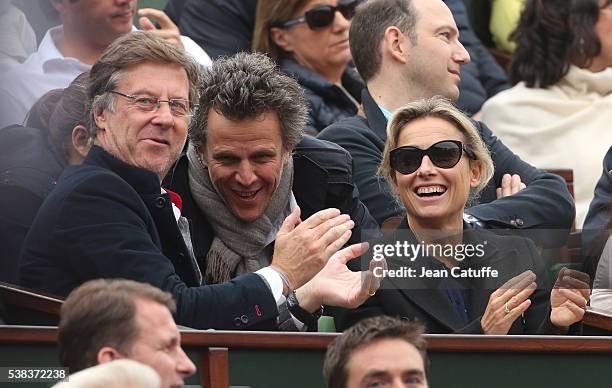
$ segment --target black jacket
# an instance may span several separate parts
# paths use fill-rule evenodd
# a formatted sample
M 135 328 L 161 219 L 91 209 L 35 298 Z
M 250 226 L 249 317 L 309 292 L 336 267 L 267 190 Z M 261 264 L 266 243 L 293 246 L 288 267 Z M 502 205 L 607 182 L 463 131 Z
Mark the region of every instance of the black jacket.
M 292 190 L 297 203 L 300 207 L 302 221 L 319 211 L 328 208 L 338 208 L 343 213 L 350 215 L 355 224 L 348 244 L 357 243 L 365 239 L 376 237 L 378 233 L 378 225 L 369 213 L 367 208 L 359 199 L 359 194 L 354 183 L 352 171 L 352 158 L 344 149 L 334 144 L 307 136 L 296 147 L 293 154 L 294 174 L 294 180 Z M 195 254 L 201 268 L 206 268 L 206 257 L 214 236 L 212 229 L 195 203 L 191 194 L 188 182 L 188 162 L 185 154 L 179 160 L 166 184 L 169 189 L 181 195 L 183 202 L 183 213 L 192 223 L 192 240 Z
M 468 308 L 468 325 L 463 321 L 448 297 L 445 289 L 441 284 L 444 278 L 418 277 L 421 273 L 421 268 L 438 269 L 445 268 L 434 258 L 418 254 L 412 261 L 397 257 L 386 261 L 390 270 L 405 267 L 415 268 L 417 277 L 412 278 L 386 277 L 376 295 L 359 308 L 352 311 L 345 311 L 335 319 L 340 330 L 344 330 L 362 319 L 383 314 L 419 321 L 425 325 L 427 333 L 438 334 L 456 333 L 461 334 L 484 334 L 480 322 L 485 311 L 491 294 L 509 279 L 529 269 L 536 274 L 537 289 L 530 297 L 532 304 L 522 317 L 517 318 L 508 334 L 557 334 L 561 332 L 550 323 L 550 287 L 547 273 L 535 246 L 530 240 L 517 237 L 499 236 L 482 229 L 473 229 L 464 231 L 464 244 L 476 245 L 484 243 L 484 256 L 467 259 L 459 264 L 460 269 L 490 267 L 498 272 L 498 277 L 470 278 L 462 279 L 461 283 L 467 290 L 466 304 Z M 399 241 L 407 241 L 416 245 L 415 236 L 409 231 L 405 217 L 398 229 L 381 241 L 380 244 Z
M 48 141 L 48 130 L 29 128 L 16 125 L 0 129 L 0 240 L 2 244 L 2 258 L 0 262 L 0 281 L 14 284 L 18 284 L 18 261 L 23 241 L 41 204 L 54 187 L 66 163 L 64 159 L 54 152 Z
M 463 0 L 443 0 L 450 9 L 452 13 L 460 33 L 459 39 L 470 55 L 471 63 L 461 66 L 461 81 L 459 86 L 460 94 L 457 104 L 458 108 L 464 110 L 469 116 L 479 111 L 486 100 L 501 91 L 510 87 L 505 73 L 476 35 L 470 25 L 467 11 Z
M 342 84 L 346 92 L 320 75 L 308 69 L 289 58 L 283 58 L 280 63 L 280 69 L 285 73 L 295 78 L 303 89 L 309 106 L 309 114 L 307 126 L 305 130 L 308 134 L 315 135 L 328 126 L 340 119 L 350 117 L 356 114 L 364 85 L 356 71 L 352 66 L 348 66 L 342 77 Z M 346 91 L 351 95 L 348 97 Z
M 23 286 L 63 296 L 85 281 L 98 278 L 125 278 L 151 284 L 172 294 L 177 305 L 176 320 L 179 324 L 202 329 L 272 329 L 276 327 L 277 307 L 271 292 L 263 279 L 256 274 L 248 274 L 221 285 L 198 286 L 193 265 L 189 259 L 184 241 L 175 221 L 169 194 L 162 194 L 157 176 L 152 172 L 129 165 L 115 158 L 99 147 L 93 146 L 83 165 L 66 169 L 53 192 L 49 195 L 40 209 L 25 242 L 20 264 L 20 279 Z
M 482 192 L 478 204 L 469 208 L 467 212 L 490 226 L 528 228 L 531 234 L 533 229 L 560 229 L 569 231 L 574 215 L 574 207 L 572 198 L 562 178 L 556 175 L 542 172 L 526 163 L 508 149 L 483 123 L 475 122 L 480 135 L 491 153 L 495 168 L 494 176 Z M 357 116 L 342 120 L 325 129 L 319 136 L 319 138 L 337 143 L 348 151 L 353 158 L 355 169 L 355 182 L 359 190 L 361 199 L 379 224 L 391 217 L 403 214 L 405 210 L 395 200 L 387 183 L 375 173 L 382 160 L 382 156 L 386 139 L 386 130 L 387 120 L 366 88 L 362 95 L 362 104 L 365 117 Z M 496 200 L 496 188 L 500 186 L 503 175 L 508 173 L 520 175 L 527 188 L 516 194 Z M 551 241 L 544 237 L 540 239 L 544 246 L 551 246 Z M 554 246 L 562 242 L 554 241 Z
M 220 56 L 230 56 L 240 51 L 251 51 L 251 43 L 254 26 L 257 0 L 170 0 L 166 9 L 175 20 L 182 34 L 191 38 L 198 44 L 214 59 Z
M 588 211 L 583 228 L 582 235 L 582 247 L 587 257 L 586 270 L 594 276 L 598 261 L 608 237 L 610 230 L 612 218 L 612 146 L 604 157 L 602 174 L 595 188 L 595 194 Z

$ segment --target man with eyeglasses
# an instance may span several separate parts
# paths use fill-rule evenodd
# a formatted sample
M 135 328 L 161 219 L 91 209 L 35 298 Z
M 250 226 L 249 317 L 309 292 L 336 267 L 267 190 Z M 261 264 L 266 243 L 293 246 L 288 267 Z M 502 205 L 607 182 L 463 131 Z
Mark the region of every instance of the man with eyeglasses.
M 393 199 L 390 187 L 376 174 L 387 138 L 386 127 L 393 111 L 409 102 L 438 95 L 456 101 L 458 97 L 462 66 L 470 61 L 470 56 L 458 39 L 458 30 L 449 9 L 442 0 L 370 0 L 357 8 L 349 33 L 352 56 L 357 69 L 368 87 L 362 92 L 362 109 L 358 115 L 333 124 L 319 134 L 319 138 L 335 142 L 349 151 L 355 163 L 355 179 L 362 200 L 380 224 L 405 212 Z M 477 227 L 502 227 L 530 229 L 530 234 L 546 247 L 563 244 L 557 239 L 552 239 L 548 233 L 536 234 L 533 229 L 556 229 L 569 230 L 574 216 L 574 204 L 564 182 L 559 176 L 542 172 L 524 162 L 501 143 L 484 124 L 476 122 L 481 137 L 490 149 L 495 165 L 495 175 L 480 197 L 479 203 L 469 208 L 464 218 L 469 225 Z
M 48 0 L 59 14 L 62 24 L 49 29 L 40 43 L 38 49 L 21 64 L 11 67 L 0 75 L 0 128 L 13 124 L 22 124 L 29 110 L 42 95 L 52 89 L 67 87 L 73 79 L 90 68 L 108 46 L 116 39 L 136 29 L 133 23 L 138 0 Z M 179 29 L 162 11 L 144 7 L 138 11 L 140 29 L 151 31 L 190 53 L 203 66 L 209 66 L 211 61 L 207 54 L 191 39 L 181 35 Z M 159 28 L 154 25 L 152 20 L 159 24 Z
M 137 32 L 123 37 L 114 42 L 90 71 L 88 98 L 91 107 L 89 129 L 96 140 L 83 164 L 68 168 L 42 206 L 25 241 L 20 262 L 20 285 L 63 296 L 82 283 L 95 278 L 123 278 L 151 284 L 172 294 L 177 304 L 176 320 L 179 324 L 202 329 L 275 329 L 291 317 L 279 317 L 279 307 L 293 289 L 301 287 L 324 267 L 328 260 L 334 263 L 352 255 L 352 250 L 336 251 L 349 239 L 352 222 L 333 208 L 320 212 L 302 228 L 292 217 L 282 223 L 271 263 L 260 269 L 220 284 L 204 285 L 202 273 L 193 254 L 189 222 L 181 215 L 181 201 L 179 196 L 160 187 L 160 183 L 179 156 L 186 142 L 187 128 L 198 97 L 199 67 L 181 50 L 148 32 Z M 211 229 L 206 219 L 199 224 L 198 234 Z M 350 273 L 344 265 L 334 267 Z

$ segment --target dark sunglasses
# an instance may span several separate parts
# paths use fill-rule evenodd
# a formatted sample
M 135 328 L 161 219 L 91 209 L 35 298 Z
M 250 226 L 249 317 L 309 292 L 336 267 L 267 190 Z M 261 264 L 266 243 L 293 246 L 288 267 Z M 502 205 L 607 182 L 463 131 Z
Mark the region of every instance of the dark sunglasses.
M 411 146 L 405 146 L 396 148 L 390 152 L 390 165 L 392 169 L 404 175 L 414 173 L 421 165 L 423 156 L 427 155 L 433 164 L 439 168 L 448 169 L 454 167 L 460 160 L 464 151 L 470 159 L 476 159 L 475 153 L 465 148 L 461 141 L 453 140 L 444 140 L 431 145 L 428 149 L 424 150 Z
M 354 15 L 356 7 L 364 0 L 350 0 L 348 1 L 341 1 L 337 6 L 325 5 L 318 6 L 305 12 L 304 16 L 298 18 L 276 23 L 272 26 L 284 28 L 287 28 L 300 23 L 307 23 L 308 27 L 313 30 L 326 27 L 332 24 L 334 20 L 336 11 L 340 12 L 344 17 L 345 19 L 350 20 Z

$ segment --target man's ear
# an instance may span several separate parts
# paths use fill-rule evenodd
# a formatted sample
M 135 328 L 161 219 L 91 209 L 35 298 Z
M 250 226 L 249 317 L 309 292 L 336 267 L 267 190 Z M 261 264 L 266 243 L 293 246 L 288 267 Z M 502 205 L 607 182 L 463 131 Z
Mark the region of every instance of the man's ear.
M 295 148 L 295 146 L 294 146 L 284 149 L 283 154 L 283 164 L 285 164 L 289 162 L 293 156 L 293 152 Z
M 96 108 L 93 113 L 93 117 L 95 125 L 97 126 L 98 130 L 105 130 L 107 125 L 106 124 L 107 117 L 106 116 L 105 110 L 104 110 L 100 108 Z
M 293 52 L 292 41 L 288 35 L 287 30 L 276 27 L 272 27 L 270 30 L 270 35 L 271 39 L 276 45 L 282 49 L 287 52 Z
M 410 42 L 399 29 L 395 26 L 389 26 L 385 31 L 383 38 L 383 43 L 382 47 L 383 51 L 383 55 L 386 55 L 401 63 L 406 63 L 408 55 L 408 46 L 407 46 Z
M 100 364 L 110 362 L 115 360 L 124 358 L 124 356 L 119 352 L 115 349 L 111 347 L 105 346 L 100 349 L 97 354 L 97 363 Z
M 89 151 L 92 143 L 89 132 L 85 126 L 79 124 L 73 128 L 72 135 L 72 142 L 73 146 L 79 155 L 85 157 Z

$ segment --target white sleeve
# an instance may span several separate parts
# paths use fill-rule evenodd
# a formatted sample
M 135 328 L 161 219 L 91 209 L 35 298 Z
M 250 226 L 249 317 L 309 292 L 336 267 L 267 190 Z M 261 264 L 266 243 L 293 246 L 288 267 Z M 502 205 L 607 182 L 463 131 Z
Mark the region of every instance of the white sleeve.
M 283 293 L 284 286 L 283 281 L 281 277 L 278 272 L 269 267 L 265 267 L 255 272 L 255 273 L 264 278 L 271 290 L 274 298 L 277 304 L 278 305 L 282 304 L 285 300 Z
M 212 61 L 208 54 L 194 41 L 190 38 L 186 36 L 181 35 L 180 38 L 186 52 L 192 56 L 199 64 L 206 68 L 212 66 Z

